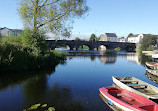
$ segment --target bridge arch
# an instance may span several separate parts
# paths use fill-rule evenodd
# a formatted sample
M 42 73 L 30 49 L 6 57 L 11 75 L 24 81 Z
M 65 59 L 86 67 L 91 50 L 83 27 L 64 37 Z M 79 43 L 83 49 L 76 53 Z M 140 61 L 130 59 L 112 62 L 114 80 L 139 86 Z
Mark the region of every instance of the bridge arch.
M 106 44 L 101 44 L 98 46 L 98 50 L 103 51 L 112 50 L 115 51 L 113 50 L 117 51 L 118 50 L 122 50 L 122 47 L 116 44 L 115 45 L 110 43 Z
M 62 49 L 63 51 L 63 49 L 70 50 L 70 46 L 67 44 L 58 44 L 56 45 L 55 45 L 54 49 L 60 49 L 58 50 Z
M 83 45 L 85 47 L 86 45 L 86 49 L 91 50 L 98 50 L 98 47 L 96 45 L 88 43 L 81 43 L 83 44 L 79 44 L 78 48 L 79 46 L 79 50 Z
M 78 50 L 90 50 L 90 46 L 83 44 L 85 45 L 80 45 L 78 48 Z
M 107 49 L 106 45 L 99 45 L 98 48 L 98 50 L 102 51 L 106 51 Z
M 128 46 L 123 49 L 126 51 L 131 52 L 135 51 L 135 47 L 131 46 Z

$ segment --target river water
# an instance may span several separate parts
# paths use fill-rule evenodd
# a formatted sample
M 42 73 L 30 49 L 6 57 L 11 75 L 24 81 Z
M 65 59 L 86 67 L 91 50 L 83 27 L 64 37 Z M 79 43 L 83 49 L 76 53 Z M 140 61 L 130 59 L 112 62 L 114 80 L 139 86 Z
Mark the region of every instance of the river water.
M 112 80 L 112 76 L 132 76 L 140 79 L 156 86 L 158 86 L 157 84 L 148 78 L 145 74 L 145 68 L 142 64 L 142 58 L 139 54 L 135 53 L 117 52 L 107 52 L 105 53 L 95 52 L 84 52 L 80 53 L 76 52 L 70 52 L 65 63 L 64 64 L 60 64 L 51 70 L 47 71 L 41 71 L 17 73 L 4 74 L 0 76 L 0 111 L 20 111 L 32 105 L 39 103 L 43 104 L 45 103 L 50 106 L 54 106 L 57 111 L 111 111 L 108 107 L 99 96 L 99 88 L 103 87 L 112 86 L 113 82 Z

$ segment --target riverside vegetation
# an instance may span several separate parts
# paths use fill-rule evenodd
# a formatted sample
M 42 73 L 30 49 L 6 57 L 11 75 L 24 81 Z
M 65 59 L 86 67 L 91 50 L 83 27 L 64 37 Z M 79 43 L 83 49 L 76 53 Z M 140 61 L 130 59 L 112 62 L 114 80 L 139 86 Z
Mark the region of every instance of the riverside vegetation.
M 139 49 L 140 52 L 144 50 L 151 51 L 155 49 L 155 47 L 154 46 L 158 44 L 157 37 L 157 35 L 145 34 L 142 40 L 141 41 L 141 45 Z
M 6 71 L 15 70 L 23 70 L 44 69 L 53 65 L 53 66 L 59 63 L 60 61 L 65 59 L 65 55 L 58 52 L 49 50 L 47 44 L 45 43 L 44 32 L 46 32 L 50 31 L 55 35 L 70 36 L 70 34 L 72 27 L 70 24 L 72 24 L 74 19 L 82 17 L 88 10 L 88 6 L 86 4 L 86 0 L 20 0 L 19 5 L 18 13 L 20 16 L 23 22 L 25 30 L 19 35 L 18 36 L 8 37 L 2 36 L 2 39 L 0 39 L 0 70 Z
M 9 37 L 3 36 L 2 35 L 2 39 L 0 41 L 0 70 L 3 71 L 22 71 L 27 70 L 44 69 L 49 68 L 55 66 L 60 62 L 64 61 L 65 59 L 65 54 L 59 52 L 55 50 L 53 51 L 48 48 L 47 44 L 44 39 L 44 37 L 43 35 L 39 33 L 35 33 L 32 31 L 28 29 L 25 29 L 21 34 L 14 36 Z

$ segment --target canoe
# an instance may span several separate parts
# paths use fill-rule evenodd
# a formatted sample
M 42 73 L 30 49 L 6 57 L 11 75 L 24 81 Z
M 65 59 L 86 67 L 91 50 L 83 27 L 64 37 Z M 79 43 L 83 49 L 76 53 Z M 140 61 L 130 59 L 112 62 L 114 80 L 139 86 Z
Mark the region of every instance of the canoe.
M 114 77 L 113 75 L 112 80 L 113 78 L 113 83 L 117 85 L 119 87 L 135 93 L 150 99 L 154 99 L 158 100 L 158 88 L 152 85 L 140 80 L 141 79 L 139 79 L 132 77 Z
M 145 62 L 145 66 L 146 70 L 147 71 L 152 74 L 158 76 L 158 63 L 156 62 Z
M 156 54 L 152 54 L 152 58 L 158 58 L 158 53 L 154 53 Z
M 154 102 L 144 97 L 134 93 L 118 87 L 104 87 L 99 89 L 100 93 L 105 99 L 106 102 L 107 100 L 107 105 L 110 107 L 114 109 L 118 109 L 115 111 L 123 111 L 121 110 L 126 111 L 158 111 L 158 104 L 157 104 Z
M 146 74 L 146 77 L 155 83 L 158 84 L 158 77 L 157 76 L 152 74 L 147 71 L 146 70 L 145 76 Z

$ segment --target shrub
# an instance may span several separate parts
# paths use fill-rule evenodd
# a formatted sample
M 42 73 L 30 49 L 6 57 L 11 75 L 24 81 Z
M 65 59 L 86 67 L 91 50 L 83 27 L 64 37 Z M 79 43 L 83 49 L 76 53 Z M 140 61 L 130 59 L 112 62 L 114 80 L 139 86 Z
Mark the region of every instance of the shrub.
M 37 32 L 38 33 L 35 33 L 28 29 L 25 29 L 21 34 L 16 36 L 10 37 L 3 36 L 1 41 L 0 48 L 0 70 L 6 71 L 15 70 L 15 71 L 26 70 L 44 69 L 49 67 L 57 65 L 60 62 L 65 60 L 65 55 L 60 53 L 56 51 L 52 51 L 48 50 L 48 47 L 44 39 L 43 35 Z
M 147 49 L 147 51 L 152 51 L 153 49 L 152 45 L 149 45 Z

